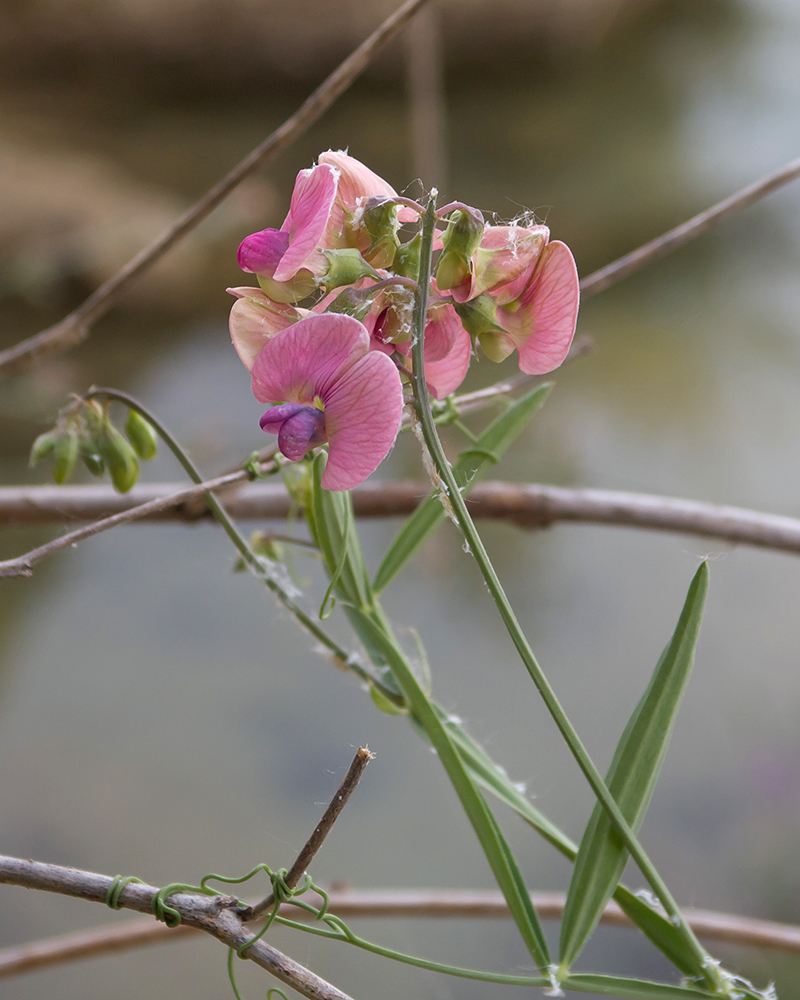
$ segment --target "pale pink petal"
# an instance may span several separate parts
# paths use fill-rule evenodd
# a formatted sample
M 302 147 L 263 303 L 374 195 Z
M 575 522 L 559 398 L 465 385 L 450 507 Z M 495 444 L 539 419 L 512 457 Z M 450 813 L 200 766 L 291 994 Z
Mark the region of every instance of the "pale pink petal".
M 278 265 L 289 244 L 289 232 L 273 229 L 266 229 L 248 236 L 240 245 L 237 254 L 238 263 L 242 270 L 252 273 L 271 274 Z
M 429 363 L 425 360 L 425 379 L 433 396 L 437 399 L 442 399 L 457 389 L 461 384 L 466 374 L 471 360 L 472 348 L 471 338 L 465 329 L 461 327 L 455 347 L 446 357 L 439 361 Z
M 426 365 L 442 360 L 453 351 L 463 330 L 463 326 L 454 309 L 451 305 L 432 307 L 429 311 L 425 332 L 425 361 Z
M 520 369 L 527 374 L 544 374 L 557 368 L 567 355 L 575 331 L 579 301 L 579 284 L 576 266 L 569 248 L 559 240 L 548 245 L 542 253 L 530 284 L 523 294 L 524 305 L 517 311 L 499 310 L 499 321 L 508 331 L 518 348 Z
M 369 335 L 363 324 L 346 315 L 329 313 L 321 315 L 311 315 L 299 321 L 266 344 L 256 358 L 252 371 L 252 390 L 258 400 L 265 403 L 283 401 L 311 405 L 317 395 L 323 399 L 331 386 L 369 350 Z
M 546 226 L 526 227 L 513 226 L 487 226 L 482 237 L 481 245 L 473 257 L 471 280 L 452 290 L 453 298 L 459 302 L 467 301 L 485 292 L 492 292 L 517 280 L 533 265 L 547 242 L 549 232 Z
M 329 445 L 328 462 L 321 481 L 323 488 L 333 490 L 351 489 L 363 482 L 377 467 L 391 449 L 399 430 L 403 406 L 402 386 L 398 370 L 386 354 L 374 350 L 349 368 L 324 396 L 326 429 Z
M 289 232 L 289 245 L 274 273 L 275 281 L 287 281 L 301 268 L 308 266 L 309 260 L 321 244 L 336 195 L 337 179 L 335 170 L 329 166 L 321 165 L 300 172 L 296 181 L 289 213 L 282 227 L 283 232 Z
M 229 329 L 234 348 L 247 369 L 251 372 L 255 360 L 259 352 L 270 339 L 302 317 L 302 313 L 290 305 L 272 301 L 259 287 L 238 287 L 226 289 L 229 293 L 235 295 L 237 299 L 232 308 L 229 319 Z

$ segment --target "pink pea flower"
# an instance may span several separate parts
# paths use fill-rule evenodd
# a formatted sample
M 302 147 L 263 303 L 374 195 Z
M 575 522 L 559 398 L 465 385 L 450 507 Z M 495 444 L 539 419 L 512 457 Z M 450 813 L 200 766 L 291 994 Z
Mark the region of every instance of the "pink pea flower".
M 252 371 L 256 357 L 266 343 L 279 333 L 308 314 L 308 310 L 298 308 L 292 305 L 273 301 L 257 286 L 242 286 L 227 289 L 237 300 L 232 307 L 229 318 L 229 329 L 234 348 L 248 371 Z
M 330 453 L 321 486 L 330 490 L 349 490 L 360 484 L 371 474 L 390 451 L 399 429 L 404 402 L 399 372 L 388 356 L 370 349 L 370 336 L 362 322 L 342 314 L 309 315 L 267 342 L 258 355 L 252 369 L 252 389 L 259 402 L 272 404 L 260 421 L 263 430 L 278 434 L 278 446 L 285 456 L 296 461 L 314 447 L 327 441 Z
M 469 278 L 450 290 L 456 302 L 465 302 L 483 293 L 491 293 L 518 280 L 533 265 L 548 241 L 549 231 L 544 225 L 528 228 L 512 225 L 508 226 L 487 226 L 482 236 L 480 245 L 471 258 Z
M 518 349 L 520 371 L 532 375 L 548 373 L 558 367 L 566 358 L 575 332 L 579 302 L 579 282 L 575 261 L 568 247 L 560 241 L 553 241 L 543 249 L 536 262 L 517 282 L 502 289 L 494 296 L 497 306 L 497 322 L 506 332 L 489 334 L 499 355 L 498 360 Z

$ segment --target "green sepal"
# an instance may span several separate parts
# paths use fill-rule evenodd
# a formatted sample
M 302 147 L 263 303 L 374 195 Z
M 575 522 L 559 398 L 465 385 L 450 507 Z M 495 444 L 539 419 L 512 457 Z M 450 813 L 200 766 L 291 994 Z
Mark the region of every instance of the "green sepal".
M 364 258 L 358 249 L 347 248 L 322 251 L 329 263 L 328 271 L 319 280 L 319 284 L 323 285 L 328 291 L 342 286 L 351 285 L 366 277 L 380 280 L 380 276 L 375 270 Z
M 372 288 L 360 289 L 352 287 L 343 289 L 327 307 L 325 312 L 332 313 L 338 313 L 352 316 L 360 321 L 364 320 L 370 312 L 375 294 Z
M 423 730 L 438 756 L 477 836 L 497 882 L 508 904 L 513 918 L 532 957 L 541 971 L 547 969 L 550 963 L 546 941 L 517 864 L 484 798 L 472 778 L 448 732 L 435 705 L 430 701 L 402 652 L 389 632 L 371 619 L 365 619 L 365 630 L 372 632 L 372 641 L 381 651 L 397 681 L 417 725 Z
M 648 686 L 636 707 L 619 741 L 605 783 L 635 835 L 638 831 L 651 798 L 659 771 L 665 755 L 683 693 L 691 671 L 708 583 L 708 567 L 704 561 L 698 570 L 690 586 L 677 626 L 669 643 L 660 658 Z M 599 920 L 606 903 L 616 888 L 630 854 L 599 801 L 594 808 L 582 839 L 569 888 L 561 927 L 560 950 L 560 968 L 568 969 L 580 952 Z
M 392 266 L 398 246 L 397 235 L 398 222 L 397 215 L 397 203 L 389 196 L 372 196 L 365 201 L 360 218 L 360 226 L 369 235 L 371 242 L 369 249 L 363 254 L 369 263 L 376 267 L 387 269 Z
M 55 482 L 60 485 L 66 482 L 71 476 L 78 456 L 79 438 L 76 430 L 71 428 L 60 433 L 54 444 L 53 453 L 53 477 Z
M 470 278 L 472 257 L 480 246 L 485 227 L 483 216 L 476 210 L 468 212 L 457 209 L 450 215 L 448 225 L 442 239 L 442 252 L 439 259 L 436 272 L 436 286 L 444 292 L 460 285 Z
M 394 273 L 399 276 L 408 277 L 416 280 L 419 272 L 421 245 L 421 234 L 417 233 L 407 244 L 400 244 L 396 251 L 393 267 Z
M 140 414 L 135 409 L 130 409 L 125 426 L 125 432 L 131 444 L 139 459 L 148 460 L 154 458 L 157 453 L 157 435 L 151 424 Z
M 514 402 L 484 430 L 473 446 L 463 452 L 453 467 L 453 473 L 460 488 L 466 494 L 489 466 L 495 464 L 524 429 L 532 415 L 543 404 L 553 384 L 545 383 L 535 388 Z M 391 544 L 380 565 L 373 581 L 374 590 L 378 594 L 397 575 L 445 520 L 445 514 L 437 495 L 430 495 L 411 515 Z
M 464 327 L 472 337 L 478 339 L 488 334 L 509 334 L 497 321 L 497 306 L 495 300 L 487 293 L 483 293 L 468 301 L 461 303 L 453 301 L 453 306 Z

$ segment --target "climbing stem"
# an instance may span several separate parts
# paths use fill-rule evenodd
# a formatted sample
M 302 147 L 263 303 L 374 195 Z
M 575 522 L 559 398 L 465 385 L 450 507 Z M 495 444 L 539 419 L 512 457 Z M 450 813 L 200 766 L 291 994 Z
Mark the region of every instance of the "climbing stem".
M 432 262 L 433 240 L 437 215 L 435 206 L 437 192 L 433 190 L 423 221 L 417 293 L 414 310 L 414 336 L 412 352 L 414 379 L 415 408 L 427 449 L 440 478 L 443 500 L 451 508 L 515 647 L 552 717 L 589 784 L 640 870 L 685 941 L 705 969 L 708 986 L 721 993 L 727 993 L 726 982 L 685 920 L 675 900 L 623 815 L 566 714 L 537 660 L 511 606 L 468 510 L 443 450 L 434 421 L 424 371 L 424 338 Z

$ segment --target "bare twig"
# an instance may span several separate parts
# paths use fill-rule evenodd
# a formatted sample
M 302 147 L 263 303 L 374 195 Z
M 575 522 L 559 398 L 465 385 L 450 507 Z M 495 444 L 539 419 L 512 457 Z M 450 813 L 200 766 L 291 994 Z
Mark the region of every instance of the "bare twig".
M 260 167 L 270 162 L 286 149 L 316 121 L 360 75 L 379 51 L 401 31 L 427 0 L 408 0 L 405 4 L 388 18 L 307 98 L 298 111 L 257 147 L 167 229 L 86 299 L 80 306 L 57 324 L 0 353 L 0 373 L 9 373 L 39 356 L 67 349 L 85 339 L 92 324 L 105 313 L 136 278 L 147 270 L 204 219 L 247 177 Z
M 330 911 L 342 917 L 447 918 L 508 918 L 508 906 L 499 892 L 490 890 L 343 890 L 330 890 Z M 172 929 L 151 920 L 135 919 L 124 924 L 90 929 L 0 950 L 0 978 L 114 951 L 174 941 L 196 933 L 196 929 L 184 924 Z M 694 930 L 703 938 L 791 953 L 800 953 L 800 927 L 769 921 L 703 910 L 683 909 L 683 913 Z M 565 896 L 559 893 L 531 893 L 531 898 L 540 919 L 559 919 L 563 914 Z M 616 902 L 608 902 L 601 922 L 619 926 L 632 926 Z M 294 919 L 302 919 L 308 915 L 289 904 L 281 910 Z
M 475 484 L 467 501 L 474 517 L 511 523 L 524 528 L 544 528 L 563 521 L 612 525 L 701 536 L 731 544 L 741 544 L 800 554 L 800 519 L 686 499 L 595 489 L 572 489 L 540 484 L 519 484 L 495 481 Z M 241 471 L 181 490 L 175 483 L 136 487 L 130 494 L 121 496 L 102 486 L 66 487 L 0 488 L 0 524 L 27 524 L 59 522 L 111 515 L 60 537 L 21 556 L 0 563 L 0 576 L 31 576 L 35 563 L 81 540 L 129 521 L 148 519 L 197 521 L 195 514 L 185 515 L 181 505 L 187 500 L 232 482 L 243 482 L 240 491 L 227 502 L 231 515 L 241 520 L 284 519 L 293 504 L 283 485 L 244 481 L 247 475 Z M 430 492 L 430 484 L 411 480 L 364 484 L 352 492 L 355 515 L 362 518 L 396 517 L 412 513 Z
M 29 860 L 0 856 L 0 882 L 63 894 L 104 904 L 115 880 L 108 876 Z M 233 896 L 209 896 L 187 893 L 180 893 L 169 897 L 169 904 L 180 912 L 183 924 L 205 931 L 230 948 L 239 949 L 254 936 L 235 911 L 239 901 Z M 310 1000 L 351 1000 L 346 994 L 260 939 L 244 952 L 244 956 Z M 128 884 L 122 892 L 118 901 L 123 908 L 149 913 L 158 888 L 144 884 Z
M 581 281 L 581 295 L 586 296 L 597 294 L 653 261 L 669 253 L 707 231 L 710 227 L 731 215 L 751 205 L 776 189 L 800 176 L 800 159 L 795 159 L 777 171 L 748 186 L 662 235 L 596 271 Z
M 287 886 L 294 888 L 305 873 L 358 784 L 368 764 L 374 756 L 367 747 L 359 747 L 341 785 L 329 804 L 317 826 L 301 850 L 284 880 Z M 274 894 L 270 895 L 241 913 L 243 920 L 248 921 L 255 919 L 268 912 L 274 903 Z

